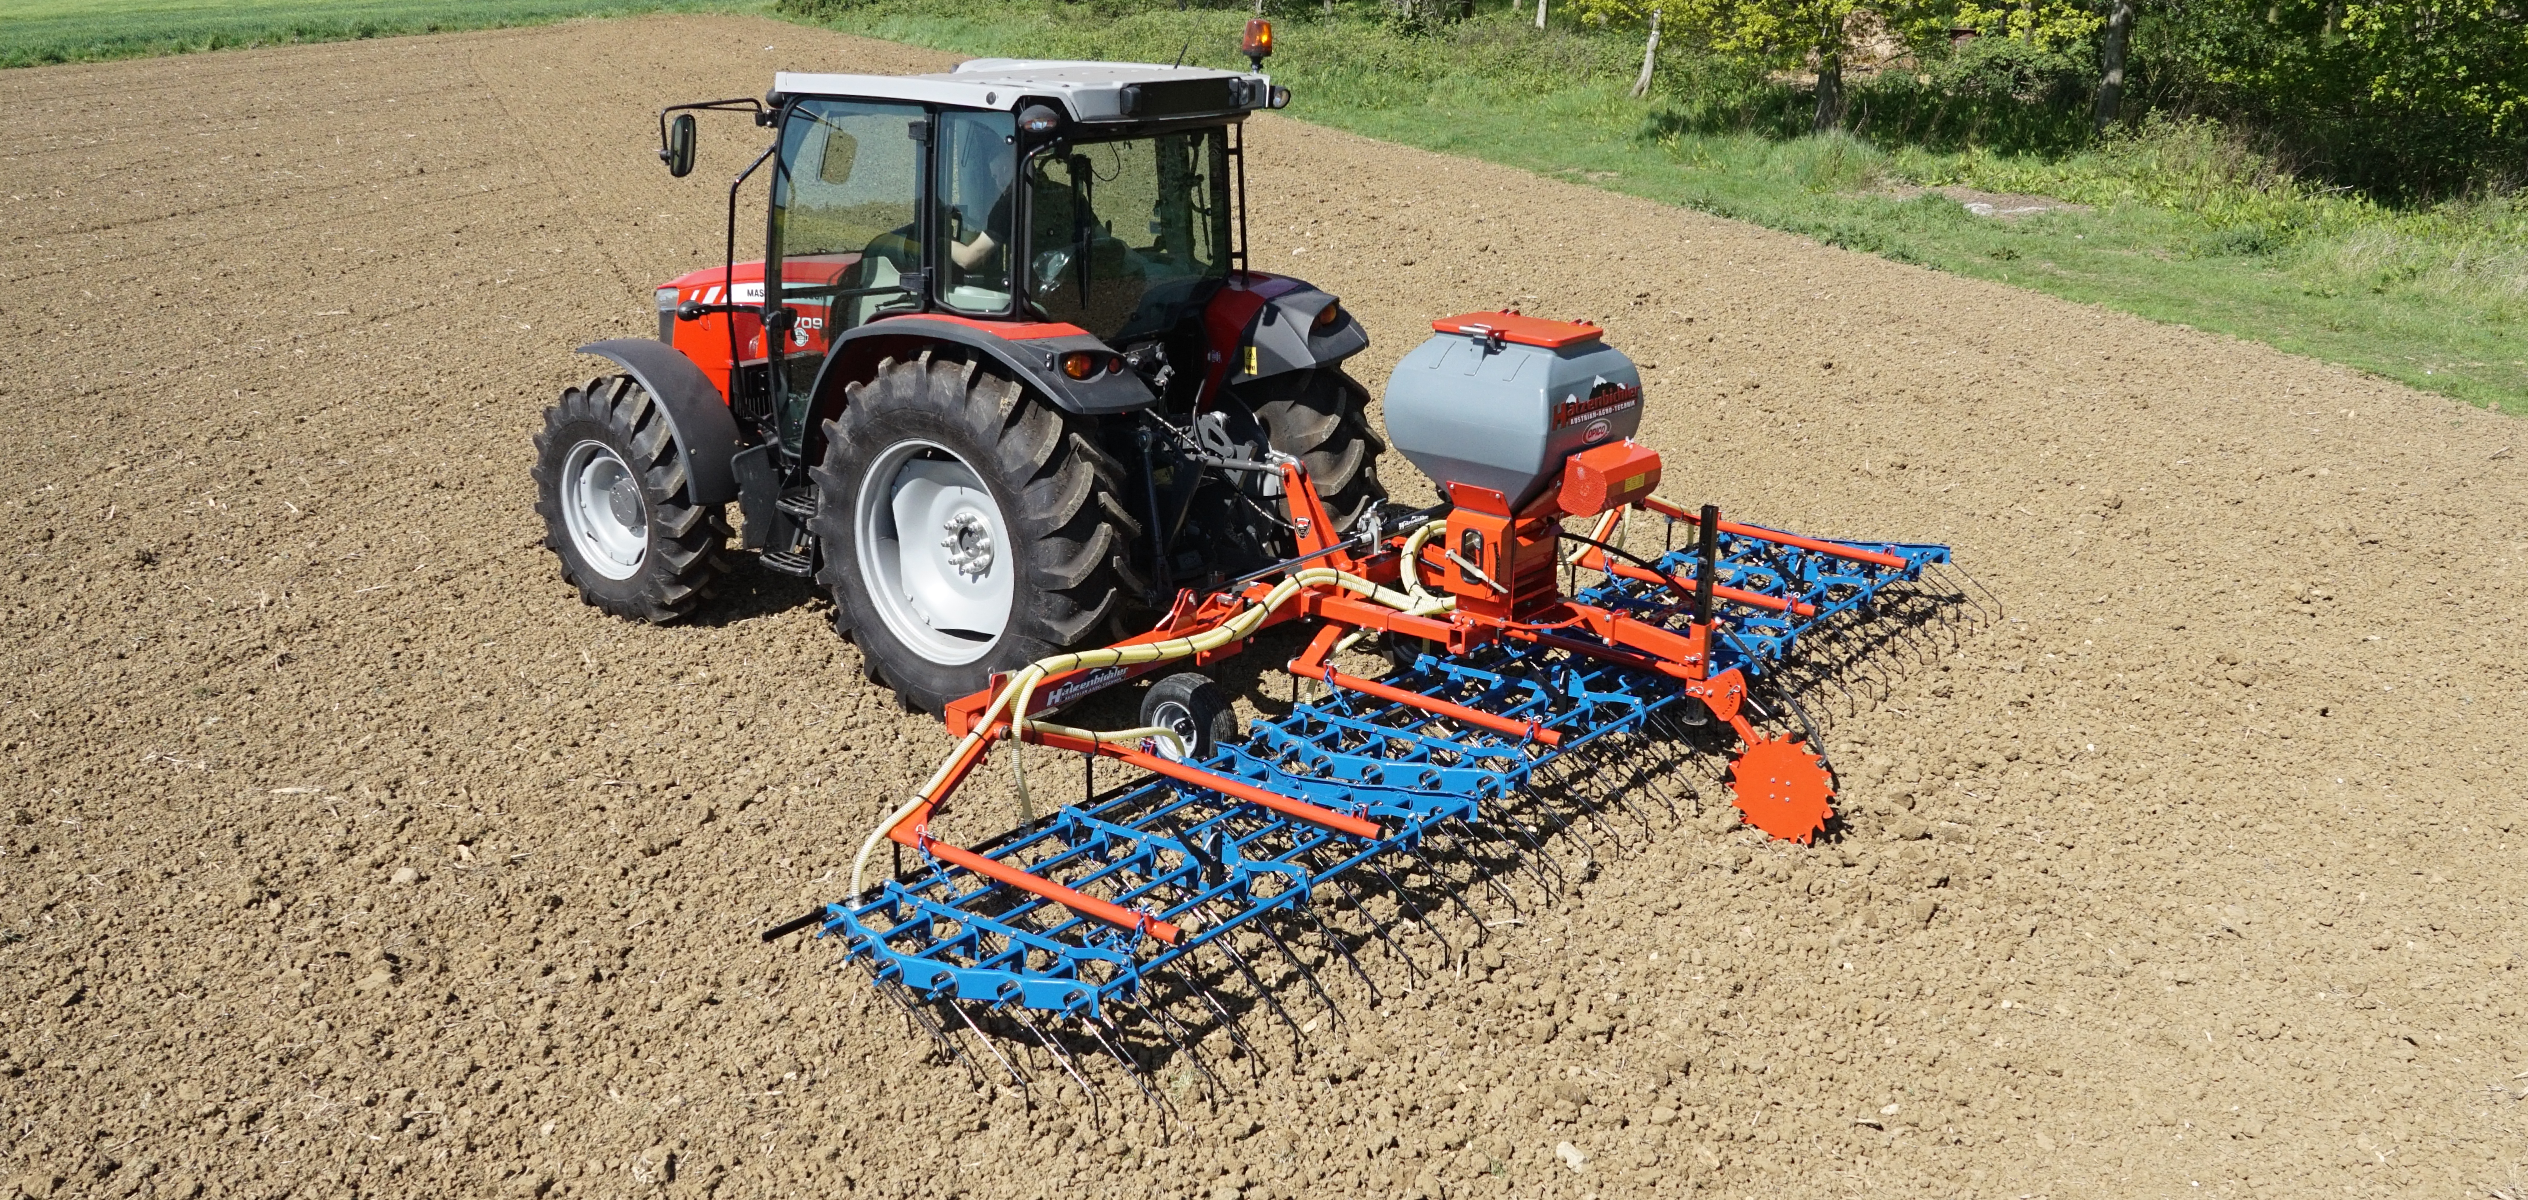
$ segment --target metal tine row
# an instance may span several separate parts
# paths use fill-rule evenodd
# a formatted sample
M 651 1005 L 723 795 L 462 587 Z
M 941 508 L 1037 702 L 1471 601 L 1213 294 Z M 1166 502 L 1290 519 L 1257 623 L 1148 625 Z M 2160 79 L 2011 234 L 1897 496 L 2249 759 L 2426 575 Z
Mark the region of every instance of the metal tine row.
M 1348 1026 L 1341 997 L 1300 952 L 1299 944 L 1322 948 L 1319 967 L 1340 961 L 1364 1002 L 1379 1009 L 1389 996 L 1358 951 L 1377 947 L 1404 967 L 1407 990 L 1463 966 L 1493 925 L 1474 906 L 1497 903 L 1514 920 L 1569 893 L 1576 874 L 1562 862 L 1568 854 L 1585 880 L 1600 862 L 1599 841 L 1616 850 L 1656 832 L 1660 813 L 1672 824 L 1703 814 L 1706 790 L 1725 786 L 1726 768 L 1713 726 L 1689 726 L 1682 713 L 1652 709 L 1633 727 L 1602 734 L 1590 745 L 1552 756 L 1530 746 L 1529 785 L 1490 806 L 1479 826 L 1453 818 L 1429 826 L 1418 844 L 1363 863 L 1366 870 L 1327 875 L 1335 852 L 1321 845 L 1296 860 L 1317 879 L 1315 894 L 1255 919 L 1144 976 L 1139 992 L 1115 1005 L 1121 1015 L 1050 1017 L 1019 1006 L 921 999 L 899 984 L 881 982 L 879 990 L 976 1081 L 1014 1088 L 1033 1105 L 1035 1077 L 1054 1069 L 1090 1103 L 1092 1121 L 1102 1124 L 1107 1112 L 1099 1062 L 1125 1073 L 1148 1107 L 1167 1115 L 1175 1109 L 1148 1076 L 1151 1066 L 1177 1061 L 1214 1096 L 1229 1084 L 1214 1056 L 1244 1061 L 1250 1083 L 1275 1064 L 1247 1026 L 1262 1014 L 1288 1033 L 1292 1067 L 1308 1056 L 1311 1031 L 1334 1035 Z M 1839 643 L 1868 641 L 1883 654 L 1889 635 L 1918 636 L 1968 596 L 1958 593 L 1851 610 L 1803 634 L 1797 678 L 1836 685 L 1873 659 Z M 1266 979 L 1254 954 L 1285 964 L 1324 1015 L 1304 1025 L 1284 1002 L 1285 979 Z M 1462 950 L 1440 927 L 1453 909 L 1473 931 Z M 1785 702 L 1775 721 L 1795 721 L 1816 733 L 1796 707 Z M 1524 906 L 1513 883 L 1531 882 L 1539 898 Z M 1815 651 L 1824 652 L 1846 670 L 1818 669 Z M 931 1013 L 943 1005 L 957 1010 L 951 1025 Z M 1430 944 L 1422 955 L 1407 946 L 1416 935 Z M 1211 921 L 1221 917 L 1207 905 L 1196 906 Z

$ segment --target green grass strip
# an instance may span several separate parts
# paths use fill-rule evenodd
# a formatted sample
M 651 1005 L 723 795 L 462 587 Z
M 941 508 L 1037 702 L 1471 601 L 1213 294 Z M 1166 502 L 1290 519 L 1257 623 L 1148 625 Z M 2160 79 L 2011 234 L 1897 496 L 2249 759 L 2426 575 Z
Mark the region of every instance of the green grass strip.
M 1710 112 L 1744 100 L 1744 84 L 1686 56 L 1663 63 L 1659 89 L 1645 102 L 1624 94 L 1639 61 L 1638 43 L 1581 30 L 1535 31 L 1527 14 L 1489 0 L 1476 20 L 1416 32 L 1379 16 L 1382 6 L 1344 0 L 1330 19 L 1315 5 L 1276 6 L 1275 78 L 1295 89 L 1291 116 L 1377 138 L 1497 163 L 1812 237 L 1830 244 L 2268 344 L 2479 404 L 2528 412 L 2528 211 L 2503 200 L 2406 212 L 2265 177 L 2209 128 L 2163 124 L 2108 147 L 2053 155 L 1877 146 L 1853 136 L 1783 137 L 1733 131 Z M 1155 61 L 1242 68 L 1234 49 L 1245 11 L 1146 9 L 1118 0 L 994 0 L 823 0 L 810 15 L 837 30 L 969 54 Z M 1939 194 L 1900 197 L 1906 183 L 2050 194 L 2090 207 L 2004 221 L 1978 216 Z

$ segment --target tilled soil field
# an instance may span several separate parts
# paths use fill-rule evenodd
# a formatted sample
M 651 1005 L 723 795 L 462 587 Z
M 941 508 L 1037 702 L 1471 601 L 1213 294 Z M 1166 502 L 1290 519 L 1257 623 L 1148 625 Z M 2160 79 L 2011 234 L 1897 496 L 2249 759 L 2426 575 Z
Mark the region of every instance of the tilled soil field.
M 670 18 L 5 73 L 13 140 L 0 151 L 0 407 L 9 455 L 0 881 L 0 1195 L 1398 1196 L 2524 1194 L 2521 869 L 2520 512 L 2528 508 L 2520 425 L 2320 364 L 1555 182 L 1270 118 L 1253 130 L 1257 261 L 1337 290 L 1377 338 L 1355 373 L 1375 384 L 1436 314 L 1497 305 L 1598 320 L 1650 370 L 1648 440 L 1668 452 L 1669 494 L 1809 533 L 1946 541 L 2002 606 L 1935 652 L 1889 652 L 1875 688 L 1825 697 L 1850 820 L 1823 846 L 1770 845 L 1712 811 L 1552 850 L 1573 886 L 1470 899 L 1493 925 L 1482 948 L 1429 978 L 1365 945 L 1383 1005 L 1329 965 L 1343 1017 L 1209 1097 L 1175 1061 L 1153 1071 L 1181 1115 L 1164 1122 L 1114 1077 L 1099 1108 L 1039 1087 L 1033 1108 L 935 1055 L 826 944 L 754 933 L 838 892 L 864 830 L 947 749 L 945 732 L 868 686 L 811 590 L 747 568 L 701 621 L 660 629 L 601 618 L 558 581 L 531 510 L 528 436 L 557 389 L 598 369 L 574 344 L 651 329 L 651 284 L 717 257 L 723 181 L 760 143 L 739 121 L 705 126 L 703 170 L 678 183 L 650 159 L 660 103 L 763 91 L 772 69 L 933 70 L 941 57 L 757 20 Z M 1008 809 L 978 800 L 965 818 L 985 833 Z

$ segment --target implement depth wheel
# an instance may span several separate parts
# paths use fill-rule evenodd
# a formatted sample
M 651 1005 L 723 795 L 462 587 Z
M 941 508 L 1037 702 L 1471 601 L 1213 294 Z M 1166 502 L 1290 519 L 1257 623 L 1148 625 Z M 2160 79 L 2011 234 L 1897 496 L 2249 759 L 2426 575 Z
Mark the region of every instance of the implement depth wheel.
M 909 705 L 936 715 L 952 700 L 983 688 L 992 672 L 1013 670 L 1096 636 L 1123 598 L 1125 557 L 1141 530 L 1116 499 L 1121 467 L 1089 438 L 1087 427 L 1011 380 L 966 361 L 925 354 L 917 360 L 882 362 L 874 379 L 850 388 L 841 415 L 825 424 L 826 451 L 813 473 L 819 506 L 810 526 L 823 547 L 823 581 L 868 666 Z
M 546 412 L 544 429 L 535 435 L 537 510 L 547 524 L 546 546 L 558 556 L 564 579 L 578 588 L 583 601 L 614 615 L 662 623 L 686 616 L 707 597 L 725 567 L 721 554 L 728 532 L 720 505 L 693 505 L 680 453 L 664 412 L 647 390 L 628 375 L 613 375 L 568 390 Z

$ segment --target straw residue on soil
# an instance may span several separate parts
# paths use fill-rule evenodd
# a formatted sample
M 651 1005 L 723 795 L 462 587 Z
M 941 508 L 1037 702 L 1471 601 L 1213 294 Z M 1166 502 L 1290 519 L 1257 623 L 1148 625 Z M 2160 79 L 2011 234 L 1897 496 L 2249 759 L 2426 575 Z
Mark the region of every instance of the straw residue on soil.
M 698 623 L 657 629 L 599 618 L 557 582 L 529 508 L 527 436 L 559 387 L 598 369 L 571 346 L 648 327 L 652 283 L 716 257 L 723 180 L 760 136 L 737 121 L 706 127 L 704 170 L 672 183 L 648 159 L 660 103 L 760 91 L 774 68 L 922 70 L 940 57 L 750 19 L 666 18 L 8 73 L 0 387 L 12 465 L 0 864 L 0 1195 L 633 1194 L 1628 1196 L 1761 1188 L 1793 1194 L 2479 1194 L 2522 1185 L 2520 702 L 2518 426 L 2350 372 L 1525 175 L 1270 119 L 1253 130 L 1256 261 L 1338 290 L 1377 339 L 1355 372 L 1373 385 L 1437 314 L 1498 305 L 1600 321 L 1645 367 L 1671 494 L 1790 529 L 1948 542 L 2008 613 L 1831 709 L 1849 823 L 1820 848 L 1764 844 L 1714 812 L 1595 848 L 1595 877 L 1512 919 L 1441 979 L 1369 957 L 1386 1001 L 1163 1133 L 1134 1102 L 1024 1106 L 937 1061 L 828 946 L 752 932 L 836 894 L 862 832 L 948 745 L 869 686 L 807 589 L 749 570 Z

